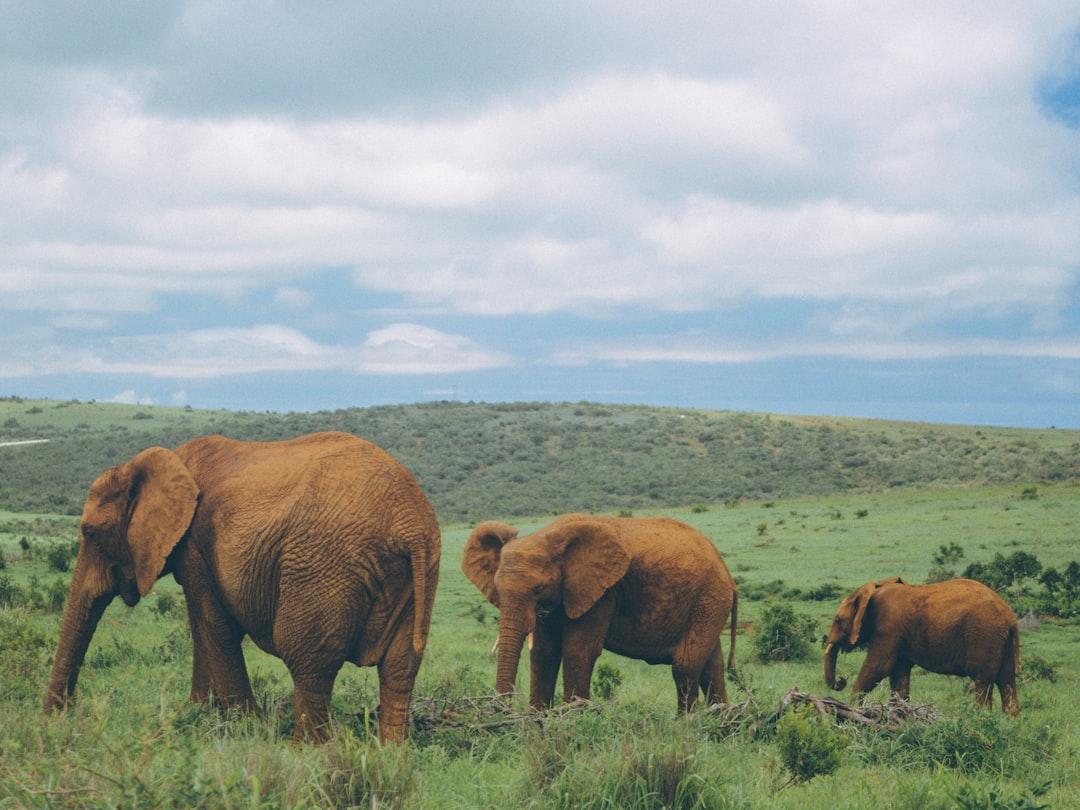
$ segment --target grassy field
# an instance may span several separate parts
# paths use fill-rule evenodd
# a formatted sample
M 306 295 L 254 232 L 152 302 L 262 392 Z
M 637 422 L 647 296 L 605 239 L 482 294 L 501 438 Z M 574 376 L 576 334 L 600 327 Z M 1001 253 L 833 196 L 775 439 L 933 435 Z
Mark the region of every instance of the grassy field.
M 60 621 L 43 595 L 38 606 L 0 608 L 0 808 L 135 807 L 243 807 L 576 808 L 580 807 L 903 808 L 1080 806 L 1080 711 L 1074 699 L 1080 677 L 1079 620 L 1042 617 L 1026 622 L 1022 637 L 1021 717 L 974 711 L 972 694 L 963 680 L 915 672 L 911 699 L 938 713 L 934 723 L 911 719 L 893 728 L 818 720 L 783 705 L 790 690 L 824 696 L 821 641 L 840 598 L 866 581 L 897 574 L 924 582 L 940 546 L 955 543 L 963 552 L 952 560 L 957 568 L 1021 549 L 1060 569 L 1079 557 L 1080 486 L 1040 482 L 718 503 L 678 510 L 635 510 L 637 516 L 661 512 L 690 522 L 714 540 L 741 586 L 737 670 L 728 680 L 732 706 L 677 719 L 670 670 L 604 653 L 599 676 L 610 695 L 594 704 L 528 717 L 520 699 L 509 713 L 491 706 L 497 613 L 459 571 L 461 553 L 472 524 L 445 525 L 442 573 L 429 645 L 414 699 L 415 725 L 409 744 L 382 749 L 370 738 L 366 721 L 378 695 L 374 670 L 345 667 L 334 694 L 335 736 L 322 748 L 291 745 L 291 684 L 280 662 L 252 648 L 247 651 L 249 669 L 265 712 L 261 719 L 231 716 L 187 703 L 191 656 L 182 596 L 171 578 L 163 579 L 135 609 L 111 605 L 91 645 L 76 708 L 68 717 L 43 718 L 39 711 Z M 0 513 L 0 542 L 7 565 L 0 573 L 8 593 L 43 593 L 68 576 L 53 567 L 48 549 L 71 543 L 76 533 L 71 518 Z M 810 658 L 799 662 L 763 663 L 754 659 L 754 640 L 768 609 L 788 604 L 809 621 Z M 793 744 L 815 755 L 821 745 L 840 752 L 833 770 L 798 780 L 788 755 Z M 862 657 L 857 652 L 840 659 L 841 674 L 854 675 Z M 547 516 L 515 521 L 523 533 L 549 522 Z M 807 598 L 824 585 L 835 585 L 832 599 Z M 867 700 L 874 705 L 888 698 L 882 685 Z M 517 686 L 527 689 L 527 662 L 522 665 Z M 1019 607 L 1027 598 L 1018 590 L 1009 596 Z

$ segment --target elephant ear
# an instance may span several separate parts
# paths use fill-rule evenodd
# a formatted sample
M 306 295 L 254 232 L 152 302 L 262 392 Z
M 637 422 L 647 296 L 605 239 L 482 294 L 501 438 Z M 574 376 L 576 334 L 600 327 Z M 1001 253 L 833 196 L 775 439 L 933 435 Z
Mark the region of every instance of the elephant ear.
M 494 577 L 499 565 L 503 545 L 518 535 L 518 529 L 506 523 L 492 520 L 481 523 L 473 530 L 466 544 L 461 566 L 464 573 L 492 605 L 499 607 L 497 590 L 494 585 Z
M 137 584 L 140 596 L 144 598 L 163 571 L 167 557 L 189 528 L 198 502 L 199 490 L 192 476 L 176 454 L 162 447 L 153 447 L 141 452 L 123 466 L 130 482 L 131 516 L 128 524 L 127 539 L 135 566 Z
M 564 524 L 559 527 L 558 542 L 565 546 L 561 555 L 563 576 L 563 609 L 569 619 L 577 619 L 587 611 L 613 586 L 626 574 L 630 563 L 630 555 L 613 529 L 594 521 L 583 521 Z
M 853 647 L 858 644 L 865 613 L 876 590 L 880 587 L 879 583 L 869 582 L 863 586 L 851 597 L 853 602 L 852 607 L 854 614 L 851 630 L 849 636 L 849 644 Z

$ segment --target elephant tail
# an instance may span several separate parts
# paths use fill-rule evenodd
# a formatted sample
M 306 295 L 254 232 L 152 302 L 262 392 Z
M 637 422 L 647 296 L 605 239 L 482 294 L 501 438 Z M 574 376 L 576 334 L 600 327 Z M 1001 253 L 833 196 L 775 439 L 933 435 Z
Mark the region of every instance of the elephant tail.
M 414 597 L 414 621 L 412 642 L 414 653 L 419 656 L 425 650 L 429 618 L 427 609 L 428 571 L 427 549 L 425 542 L 412 542 L 410 549 L 410 559 L 413 575 Z
M 1018 627 L 1014 624 L 1010 631 L 1011 635 L 1013 658 L 1014 676 L 1019 676 L 1020 666 L 1020 648 L 1019 631 Z
M 737 622 L 738 610 L 738 592 L 734 589 L 731 616 L 731 622 L 730 635 L 729 654 L 727 667 L 729 671 L 734 670 Z

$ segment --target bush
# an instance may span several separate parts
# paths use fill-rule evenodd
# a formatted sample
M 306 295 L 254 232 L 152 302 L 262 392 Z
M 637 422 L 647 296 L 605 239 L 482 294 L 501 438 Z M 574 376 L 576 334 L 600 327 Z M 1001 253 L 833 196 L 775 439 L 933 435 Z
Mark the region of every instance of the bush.
M 818 775 L 831 774 L 841 763 L 843 755 L 849 744 L 846 735 L 829 721 L 821 717 L 813 706 L 807 705 L 784 714 L 777 723 L 775 742 L 779 750 L 783 766 L 791 775 L 791 782 L 801 783 L 806 782 Z
M 34 629 L 24 609 L 0 609 L 0 669 L 0 694 L 20 699 L 36 697 L 40 686 L 42 671 L 57 643 L 56 636 Z
M 796 661 L 804 661 L 809 659 L 816 627 L 812 618 L 797 615 L 791 604 L 780 603 L 768 607 L 764 610 L 756 632 L 751 638 L 754 659 L 761 663 Z
M 1007 557 L 1003 556 L 1000 552 L 996 553 L 990 563 L 973 563 L 967 566 L 961 576 L 976 580 L 999 592 L 1003 592 L 1013 586 L 1022 591 L 1023 580 L 1038 577 L 1042 570 L 1042 566 L 1034 555 L 1023 551 L 1017 551 Z
M 61 613 L 63 612 L 69 588 L 67 583 L 62 578 L 56 578 L 48 587 L 45 594 L 44 607 L 47 612 L 54 613 Z
M 77 558 L 79 545 L 77 541 L 73 543 L 62 543 L 50 545 L 45 553 L 45 558 L 51 569 L 61 573 L 65 573 L 69 571 L 71 567 L 71 563 Z
M 897 767 L 918 767 L 945 768 L 968 774 L 989 772 L 1012 778 L 1028 777 L 1039 762 L 1044 762 L 1047 750 L 1053 750 L 1057 743 L 1057 733 L 1046 726 L 1028 726 L 1000 713 L 983 710 L 971 705 L 965 705 L 955 714 L 930 723 L 910 720 L 902 724 L 896 732 L 881 731 L 865 735 L 859 731 L 860 756 L 869 763 L 887 763 Z
M 592 682 L 591 691 L 598 699 L 607 701 L 611 699 L 623 681 L 622 672 L 615 666 L 606 662 L 600 662 L 596 668 Z

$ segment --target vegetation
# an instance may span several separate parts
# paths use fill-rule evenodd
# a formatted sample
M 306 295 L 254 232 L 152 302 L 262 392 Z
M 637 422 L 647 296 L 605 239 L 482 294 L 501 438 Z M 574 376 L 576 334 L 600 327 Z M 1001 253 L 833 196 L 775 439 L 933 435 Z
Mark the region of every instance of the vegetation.
M 1 448 L 0 510 L 78 514 L 90 484 L 101 471 L 156 443 L 169 448 L 195 437 L 217 432 L 237 439 L 275 440 L 320 430 L 346 430 L 379 444 L 414 471 L 443 521 L 467 521 L 571 511 L 611 512 L 693 504 L 737 504 L 746 501 L 853 492 L 879 492 L 899 488 L 1023 483 L 1025 487 L 1080 479 L 1080 432 L 960 427 L 582 403 L 483 403 L 437 402 L 302 414 L 238 413 L 177 408 L 22 400 L 0 400 L 0 442 L 44 440 L 48 443 Z M 775 522 L 764 520 L 762 536 L 769 537 Z
M 0 483 L 7 512 L 0 512 L 0 603 L 0 808 L 626 807 L 631 808 L 1024 808 L 1080 806 L 1080 710 L 1075 700 L 1080 678 L 1080 620 L 1071 609 L 1080 586 L 1076 433 L 1003 431 L 592 406 L 495 406 L 452 403 L 339 412 L 340 424 L 303 417 L 3 400 L 0 422 L 15 420 L 0 441 L 50 437 L 49 444 L 0 448 Z M 389 448 L 394 435 L 425 483 L 440 482 L 445 551 L 432 631 L 414 699 L 414 725 L 408 745 L 379 748 L 371 733 L 378 692 L 375 671 L 346 666 L 338 677 L 331 711 L 336 731 L 326 747 L 292 746 L 291 683 L 281 662 L 246 644 L 245 652 L 262 715 L 256 719 L 189 704 L 191 647 L 182 592 L 168 577 L 132 610 L 118 600 L 108 608 L 88 653 L 75 707 L 61 718 L 40 715 L 77 533 L 75 513 L 93 476 L 151 443 L 172 444 L 211 431 L 274 439 L 273 425 L 297 432 L 344 425 L 350 419 L 374 428 L 355 431 Z M 669 514 L 698 528 L 717 543 L 741 589 L 735 671 L 728 674 L 729 707 L 704 708 L 678 719 L 670 669 L 603 653 L 594 678 L 595 703 L 563 707 L 540 718 L 526 711 L 523 693 L 506 709 L 494 702 L 496 613 L 458 568 L 473 520 L 511 516 L 523 533 L 544 525 L 556 509 L 589 508 L 591 496 L 610 513 Z M 975 710 L 967 681 L 914 671 L 911 699 L 928 710 L 895 720 L 824 714 L 785 700 L 793 687 L 824 696 L 821 643 L 840 598 L 867 581 L 900 574 L 911 581 L 989 572 L 1022 621 L 1021 716 Z M 542 457 L 523 453 L 464 470 L 509 435 L 545 423 Z M 637 470 L 607 476 L 622 453 L 629 468 L 655 461 L 660 483 L 654 491 L 632 492 Z M 706 426 L 726 434 L 722 445 L 701 441 L 679 461 L 677 438 L 646 451 L 661 435 L 701 435 Z M 448 459 L 447 441 L 473 418 L 492 427 Z M 802 657 L 758 654 L 790 646 L 760 642 L 786 635 L 804 643 Z M 866 451 L 866 464 L 838 464 L 835 448 L 849 445 Z M 866 711 L 889 697 L 884 683 L 867 697 Z M 848 674 L 860 668 L 863 652 L 839 659 Z M 518 689 L 525 691 L 528 666 L 520 667 Z M 754 432 L 770 447 L 753 449 Z M 435 426 L 441 413 L 454 428 Z M 726 465 L 711 456 L 731 452 Z

